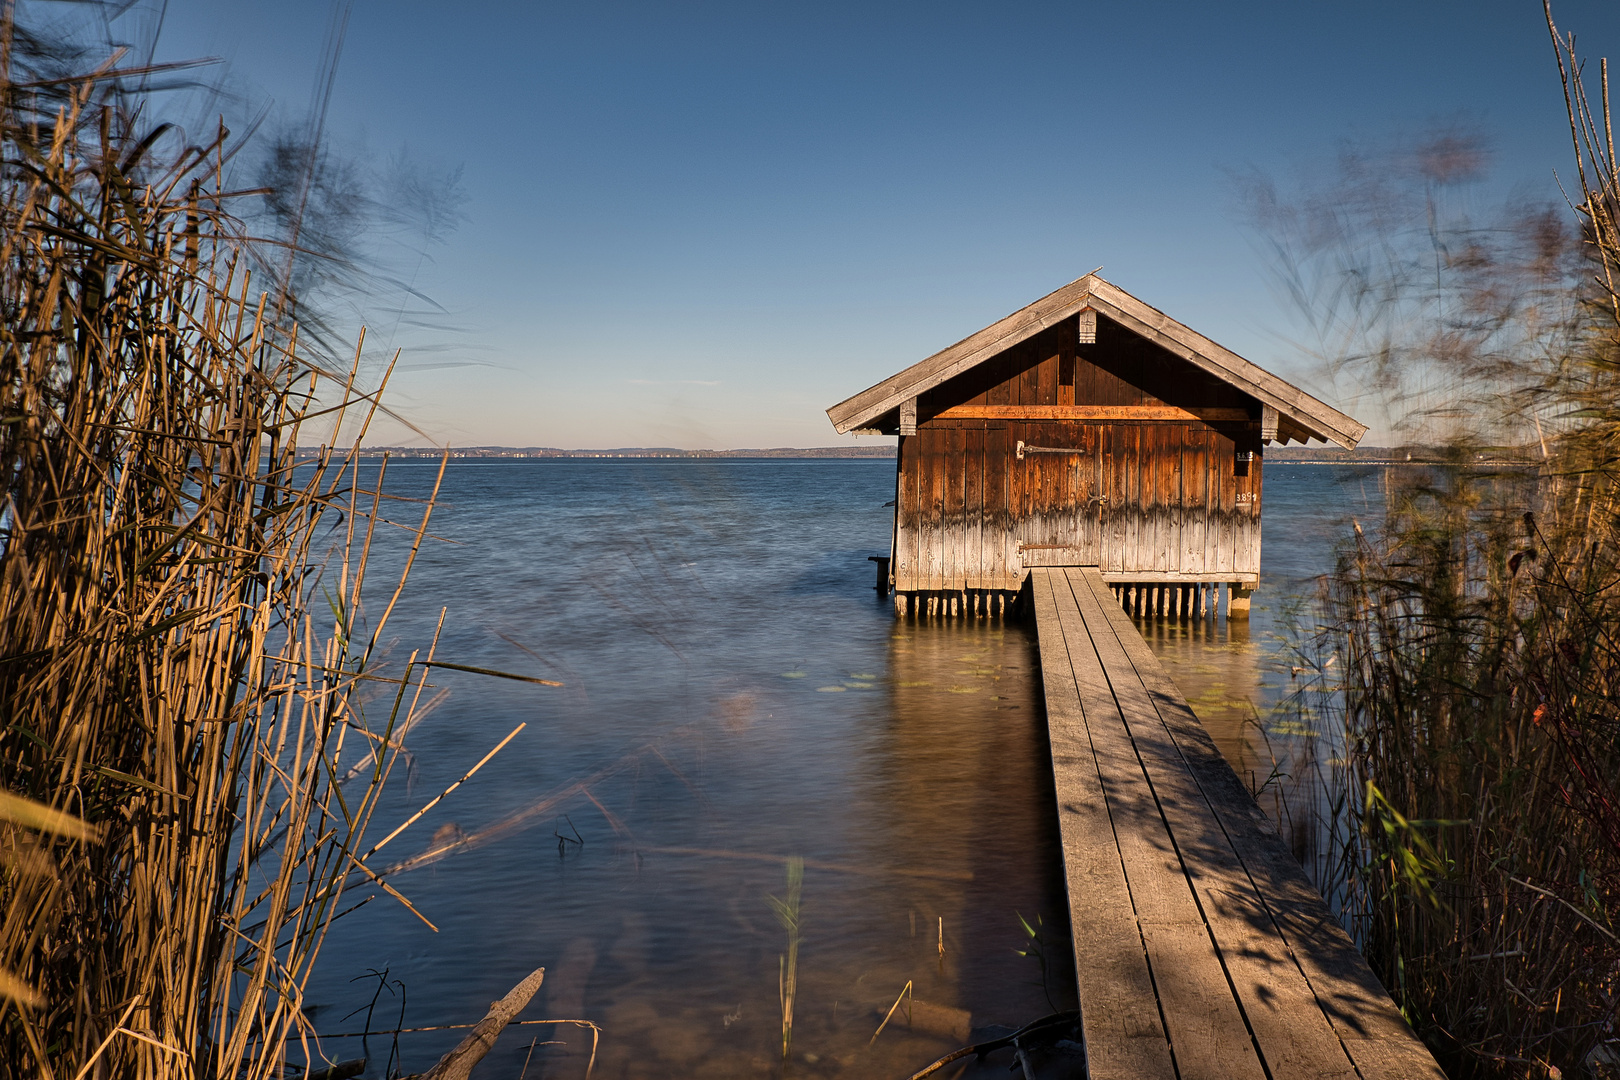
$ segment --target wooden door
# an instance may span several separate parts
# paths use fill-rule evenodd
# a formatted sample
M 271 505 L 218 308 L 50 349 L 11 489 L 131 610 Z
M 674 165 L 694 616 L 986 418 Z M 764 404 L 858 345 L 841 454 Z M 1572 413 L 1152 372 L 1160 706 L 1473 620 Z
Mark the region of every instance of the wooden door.
M 1102 479 L 1097 426 L 1058 422 L 1026 422 L 1008 425 L 1015 440 L 1011 472 L 1015 479 L 1015 533 L 1023 566 L 1100 566 L 1104 557 L 1102 519 Z

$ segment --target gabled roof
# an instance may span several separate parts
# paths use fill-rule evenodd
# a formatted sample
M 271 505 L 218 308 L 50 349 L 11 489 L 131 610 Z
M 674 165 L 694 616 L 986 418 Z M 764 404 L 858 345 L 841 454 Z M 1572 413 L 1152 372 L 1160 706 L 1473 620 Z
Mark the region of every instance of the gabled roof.
M 1277 411 L 1281 430 L 1298 439 L 1314 438 L 1353 450 L 1368 427 L 1162 313 L 1093 273 L 1082 277 L 968 337 L 827 410 L 828 415 L 839 434 L 866 427 L 905 402 L 1088 307 L 1188 361 Z

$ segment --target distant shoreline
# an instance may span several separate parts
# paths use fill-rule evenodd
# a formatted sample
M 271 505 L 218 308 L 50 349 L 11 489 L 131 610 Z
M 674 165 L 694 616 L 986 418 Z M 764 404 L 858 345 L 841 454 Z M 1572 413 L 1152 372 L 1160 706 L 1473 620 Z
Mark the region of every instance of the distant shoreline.
M 636 447 L 601 449 L 566 449 L 550 447 L 513 447 L 495 446 L 451 447 L 448 452 L 452 460 L 700 460 L 729 459 L 836 460 L 895 460 L 896 446 L 891 444 L 796 448 L 792 447 L 690 450 L 664 447 Z M 1264 459 L 1275 464 L 1320 465 L 1382 465 L 1446 463 L 1447 456 L 1433 447 L 1396 448 L 1364 447 L 1351 451 L 1328 447 L 1272 447 L 1266 449 Z M 447 451 L 436 447 L 394 447 L 364 447 L 359 454 L 362 459 L 437 460 Z M 1476 456 L 1473 466 L 1533 466 L 1536 457 L 1514 449 L 1492 448 Z M 311 459 L 321 452 L 319 448 L 299 448 L 299 459 Z

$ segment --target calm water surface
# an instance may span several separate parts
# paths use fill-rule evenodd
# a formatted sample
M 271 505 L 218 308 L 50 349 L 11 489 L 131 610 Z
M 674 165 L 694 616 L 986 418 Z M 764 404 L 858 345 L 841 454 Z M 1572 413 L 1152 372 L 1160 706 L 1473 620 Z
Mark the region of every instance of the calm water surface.
M 782 1073 L 780 982 L 788 937 L 768 897 L 786 897 L 789 859 L 804 860 L 791 1076 L 904 1076 L 994 1025 L 1015 1026 L 1075 1003 L 1067 923 L 1033 633 L 1019 623 L 901 624 L 873 591 L 870 556 L 888 551 L 892 461 L 459 462 L 449 468 L 432 528 L 390 632 L 396 658 L 427 644 L 445 607 L 441 658 L 563 681 L 558 690 L 443 671 L 434 681 L 449 693 L 411 736 L 412 768 L 379 811 L 379 837 L 462 774 L 521 722 L 528 725 L 491 763 L 391 846 L 397 860 L 528 812 L 516 828 L 393 879 L 438 932 L 384 897 L 347 918 L 327 945 L 310 998 L 319 1030 L 335 1033 L 375 1028 L 469 1022 L 537 965 L 549 972 L 528 1017 L 591 1019 L 602 1027 L 594 1076 L 758 1076 Z M 1144 632 L 1236 768 L 1263 783 L 1278 745 L 1300 736 L 1277 706 L 1288 691 L 1287 621 L 1312 576 L 1327 569 L 1345 518 L 1376 506 L 1376 472 L 1277 464 L 1266 472 L 1265 579 L 1249 627 L 1143 622 Z M 577 1028 L 510 1028 L 479 1074 L 583 1077 L 592 1041 Z M 421 1071 L 458 1040 L 454 1031 L 401 1035 L 395 1067 Z M 387 488 L 403 496 L 425 495 L 437 467 L 392 464 Z M 388 1037 L 370 1039 L 371 1076 L 382 1076 L 391 1048 Z M 873 1033 L 907 985 L 917 1005 L 901 1009 L 874 1043 Z M 328 1041 L 332 1058 L 360 1056 L 359 1039 Z M 1005 1054 L 964 1075 L 1004 1075 Z M 385 546 L 372 572 L 381 574 L 401 552 Z

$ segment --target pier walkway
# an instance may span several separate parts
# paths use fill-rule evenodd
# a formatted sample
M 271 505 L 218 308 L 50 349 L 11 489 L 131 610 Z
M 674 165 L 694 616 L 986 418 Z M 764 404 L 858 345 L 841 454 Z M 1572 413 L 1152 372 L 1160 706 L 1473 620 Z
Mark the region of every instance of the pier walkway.
M 1166 1078 L 1222 1080 L 1310 1078 L 1444 1078 L 1249 793 L 1245 790 L 1097 572 L 1086 568 L 1031 570 L 1089 1074 L 1094 1080 Z

